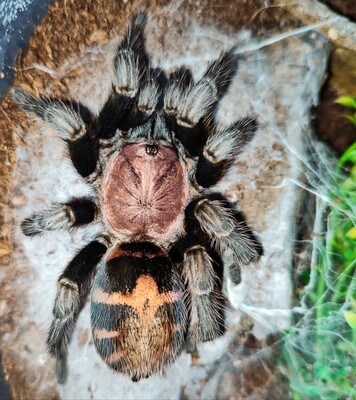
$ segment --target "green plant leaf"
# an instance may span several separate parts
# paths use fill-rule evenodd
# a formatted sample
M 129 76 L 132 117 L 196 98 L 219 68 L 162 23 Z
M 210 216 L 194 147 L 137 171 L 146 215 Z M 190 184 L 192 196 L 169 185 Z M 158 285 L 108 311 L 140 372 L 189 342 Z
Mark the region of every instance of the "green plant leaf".
M 343 314 L 344 314 L 345 319 L 350 326 L 353 330 L 356 330 L 356 313 L 351 311 L 344 310 Z
M 352 114 L 343 114 L 344 117 L 350 121 L 351 121 L 352 124 L 356 126 L 356 116 Z
M 338 97 L 335 101 L 335 103 L 351 108 L 356 109 L 356 97 L 354 97 L 349 95 L 345 95 L 347 96 L 342 96 Z
M 336 176 L 330 194 L 330 208 L 328 232 L 319 250 L 319 258 L 314 267 L 317 278 L 312 289 L 304 289 L 304 295 L 310 308 L 310 315 L 302 321 L 301 325 L 291 329 L 284 341 L 288 344 L 283 352 L 291 389 L 293 400 L 309 400 L 320 399 L 337 400 L 349 398 L 356 398 L 356 369 L 354 356 L 356 349 L 356 281 L 354 277 L 356 262 L 356 221 L 353 207 L 356 203 L 356 141 L 344 152 L 335 167 Z M 352 98 L 352 102 L 343 104 L 356 109 L 356 98 Z M 347 311 L 340 312 L 346 303 L 348 307 Z M 356 119 L 355 111 L 351 110 L 350 115 Z
M 316 384 L 308 384 L 304 383 L 304 385 L 299 386 L 291 384 L 292 389 L 293 389 L 297 392 L 298 392 L 304 396 L 309 396 L 315 398 L 319 398 L 321 390 L 320 388 L 321 387 Z
M 339 161 L 339 164 L 343 165 L 344 163 L 349 162 L 356 163 L 356 142 L 355 142 L 346 150 L 342 156 Z
M 346 236 L 347 237 L 351 239 L 356 239 L 356 228 L 355 226 L 353 227 L 347 231 Z

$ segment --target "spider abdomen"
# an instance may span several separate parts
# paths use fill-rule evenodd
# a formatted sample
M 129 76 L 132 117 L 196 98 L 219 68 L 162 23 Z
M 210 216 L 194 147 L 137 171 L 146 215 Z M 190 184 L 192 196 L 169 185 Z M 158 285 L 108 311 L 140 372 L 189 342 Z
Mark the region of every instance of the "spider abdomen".
M 137 380 L 144 378 L 154 373 L 162 373 L 164 366 L 173 361 L 179 355 L 183 348 L 186 325 L 187 311 L 183 296 L 184 286 L 167 255 L 154 245 L 147 243 L 126 243 L 113 250 L 104 263 L 100 265 L 92 292 L 92 305 L 91 314 L 94 342 L 99 353 L 104 360 L 112 369 L 131 375 L 132 379 Z
M 177 232 L 177 228 L 182 222 L 183 211 L 186 201 L 186 187 L 184 173 L 177 154 L 170 146 L 154 145 L 144 143 L 128 144 L 113 160 L 108 169 L 103 184 L 103 212 L 106 222 L 119 234 L 149 237 L 159 240 L 169 237 L 171 232 Z

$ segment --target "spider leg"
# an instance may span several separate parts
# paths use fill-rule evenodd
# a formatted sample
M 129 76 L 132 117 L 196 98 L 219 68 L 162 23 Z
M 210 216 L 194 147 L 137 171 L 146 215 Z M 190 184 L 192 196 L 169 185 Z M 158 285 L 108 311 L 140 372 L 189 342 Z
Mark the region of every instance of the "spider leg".
M 117 130 L 127 131 L 133 124 L 136 125 L 134 116 L 136 113 L 132 108 L 138 110 L 145 109 L 149 113 L 154 105 L 157 94 L 154 79 L 150 79 L 148 57 L 145 50 L 144 30 L 147 20 L 147 15 L 144 13 L 139 13 L 133 17 L 124 37 L 117 50 L 114 60 L 114 78 L 112 91 L 108 99 L 100 113 L 98 119 L 98 137 L 101 139 L 109 139 L 115 135 Z M 147 102 L 147 93 L 150 92 L 150 98 Z M 141 82 L 143 85 L 140 91 Z
M 244 118 L 230 125 L 227 129 L 221 130 L 217 129 L 209 136 L 198 161 L 196 173 L 196 179 L 198 184 L 206 188 L 215 184 L 219 181 L 236 157 L 247 143 L 252 139 L 257 128 L 257 121 L 253 118 Z
M 136 99 L 120 128 L 127 132 L 121 134 L 127 142 L 148 141 L 153 145 L 155 141 L 160 140 L 171 142 L 171 135 L 165 120 L 161 114 L 157 112 L 161 101 L 163 89 L 166 79 L 164 72 L 158 68 L 154 69 L 150 68 L 146 72 L 141 85 Z
M 121 130 L 128 132 L 125 136 L 125 138 L 131 140 L 137 137 L 136 130 L 131 128 L 141 127 L 149 121 L 152 120 L 151 116 L 155 115 L 157 106 L 162 93 L 162 80 L 164 80 L 164 72 L 159 69 L 148 68 L 143 75 L 141 84 L 136 98 L 125 118 L 120 125 Z M 150 138 L 152 130 L 152 122 L 149 129 L 145 128 L 145 138 Z
M 204 75 L 198 82 L 192 85 L 192 80 L 188 78 L 183 79 L 178 91 L 176 81 L 173 76 L 165 92 L 167 97 L 164 107 L 166 114 L 171 115 L 174 109 L 175 115 L 175 135 L 181 142 L 191 156 L 196 156 L 200 154 L 209 134 L 210 126 L 216 107 L 223 96 L 226 92 L 234 76 L 237 69 L 237 62 L 238 56 L 234 54 L 234 49 L 224 53 L 215 61 L 211 63 Z
M 50 208 L 34 214 L 24 220 L 21 224 L 21 229 L 26 236 L 33 236 L 47 231 L 60 230 L 67 230 L 77 226 L 83 225 L 92 222 L 95 217 L 96 211 L 96 205 L 89 199 L 81 198 L 79 199 L 74 199 L 67 203 L 55 205 Z
M 89 112 L 84 106 L 76 105 L 69 101 L 62 101 L 41 97 L 37 97 L 21 88 L 16 88 L 13 92 L 14 101 L 25 111 L 29 112 L 35 115 L 51 125 L 58 131 L 60 135 L 67 143 L 71 159 L 75 168 L 81 176 L 87 177 L 95 170 L 98 158 L 98 152 L 94 135 L 94 127 L 92 117 Z
M 187 351 L 193 354 L 197 354 L 197 344 L 200 342 L 209 341 L 219 336 L 223 331 L 223 297 L 221 293 L 220 280 L 219 272 L 216 267 L 221 267 L 221 259 L 216 253 L 212 251 L 206 242 L 203 234 L 198 237 L 187 236 L 183 238 L 177 243 L 171 251 L 170 255 L 175 261 L 180 263 L 187 290 L 187 296 L 190 308 L 190 318 L 186 338 L 186 347 Z
M 75 326 L 80 311 L 84 303 L 88 290 L 90 278 L 97 264 L 106 251 L 107 247 L 98 241 L 93 241 L 85 247 L 74 257 L 58 280 L 57 292 L 54 305 L 53 312 L 54 317 L 48 332 L 47 341 L 48 351 L 56 360 L 57 381 L 62 384 L 66 378 L 66 363 L 67 351 Z
M 169 120 L 172 125 L 178 115 L 187 94 L 194 84 L 193 76 L 190 70 L 184 67 L 180 67 L 178 70 L 174 71 L 169 75 L 168 80 L 164 92 L 164 111 L 166 115 L 167 120 Z
M 227 200 L 220 196 L 211 195 L 200 199 L 190 204 L 190 210 L 193 214 L 193 224 L 195 218 L 199 225 L 200 229 L 212 238 L 212 243 L 217 251 L 221 256 L 230 255 L 233 262 L 229 267 L 229 276 L 236 285 L 241 281 L 240 272 L 240 267 L 248 264 L 259 259 L 263 252 L 263 249 L 260 243 L 246 223 L 241 214 L 235 213 Z
M 223 319 L 221 313 L 222 308 L 219 299 L 218 293 L 216 290 L 216 283 L 217 277 L 214 270 L 212 260 L 203 246 L 198 245 L 189 248 L 185 251 L 183 265 L 183 272 L 189 289 L 191 305 L 190 312 L 190 322 L 188 327 L 187 340 L 187 349 L 189 352 L 196 353 L 197 343 L 212 340 L 221 334 Z

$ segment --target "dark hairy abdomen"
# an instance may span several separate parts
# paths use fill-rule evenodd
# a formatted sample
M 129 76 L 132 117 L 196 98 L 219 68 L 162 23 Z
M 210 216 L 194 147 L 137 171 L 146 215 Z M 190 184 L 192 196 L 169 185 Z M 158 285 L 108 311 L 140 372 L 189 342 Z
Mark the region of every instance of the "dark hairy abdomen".
M 106 363 L 113 369 L 130 375 L 135 380 L 147 377 L 153 373 L 161 373 L 166 364 L 172 362 L 179 355 L 183 348 L 186 325 L 187 311 L 184 296 L 184 284 L 167 255 L 155 245 L 147 243 L 126 243 L 115 249 L 107 256 L 105 263 L 101 264 L 92 289 L 92 299 L 91 314 L 94 342 L 99 353 Z

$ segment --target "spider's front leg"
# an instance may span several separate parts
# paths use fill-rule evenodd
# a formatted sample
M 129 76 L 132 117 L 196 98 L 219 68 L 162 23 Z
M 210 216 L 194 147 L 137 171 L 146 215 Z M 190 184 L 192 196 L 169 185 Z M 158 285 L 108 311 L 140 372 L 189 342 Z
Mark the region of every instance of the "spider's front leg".
M 35 115 L 51 125 L 67 143 L 71 159 L 74 166 L 78 172 L 83 177 L 87 177 L 95 171 L 99 155 L 95 135 L 94 119 L 85 107 L 68 101 L 62 101 L 40 97 L 33 96 L 32 94 L 21 88 L 16 88 L 13 92 L 14 101 L 25 111 L 29 112 Z
M 159 72 L 150 67 L 149 60 L 145 49 L 144 30 L 147 21 L 147 17 L 145 13 L 140 13 L 134 16 L 121 43 L 119 45 L 114 58 L 114 78 L 112 86 L 112 90 L 98 117 L 98 137 L 101 139 L 110 139 L 115 135 L 118 129 L 124 132 L 128 131 L 133 127 L 141 125 L 148 121 L 154 112 L 160 95 L 161 90 L 158 77 Z
M 58 281 L 57 291 L 53 311 L 53 320 L 48 332 L 47 343 L 49 353 L 56 359 L 57 381 L 62 384 L 66 378 L 66 365 L 67 351 L 75 326 L 75 324 L 86 297 L 93 272 L 98 263 L 107 250 L 106 246 L 98 241 L 93 241 L 81 250 L 68 265 Z
M 220 100 L 226 92 L 237 70 L 238 56 L 234 54 L 234 49 L 224 53 L 215 61 L 210 65 L 202 78 L 194 84 L 191 74 L 189 70 L 181 69 L 170 75 L 168 84 L 165 90 L 164 109 L 167 119 L 173 123 L 172 129 L 174 130 L 176 138 L 181 142 L 191 156 L 196 156 L 200 154 L 209 134 L 211 122 L 213 118 L 215 110 Z
M 193 219 L 197 220 L 201 229 L 210 237 L 213 245 L 218 253 L 223 257 L 230 254 L 233 261 L 229 268 L 229 275 L 233 283 L 237 284 L 241 282 L 240 270 L 241 266 L 246 265 L 259 259 L 263 252 L 263 247 L 246 223 L 244 219 L 239 213 L 235 212 L 229 202 L 220 195 L 213 194 L 199 199 L 192 204 Z

